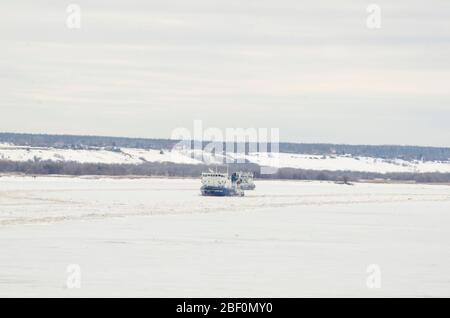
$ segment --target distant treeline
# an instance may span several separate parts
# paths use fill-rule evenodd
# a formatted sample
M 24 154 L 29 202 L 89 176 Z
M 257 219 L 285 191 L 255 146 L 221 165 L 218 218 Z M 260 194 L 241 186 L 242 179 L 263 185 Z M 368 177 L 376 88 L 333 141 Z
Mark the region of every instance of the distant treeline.
M 393 159 L 397 158 L 407 160 L 444 161 L 448 161 L 450 157 L 450 148 L 410 146 L 386 145 L 358 145 L 324 144 L 286 143 L 282 142 L 279 146 L 279 152 L 308 154 L 313 155 L 329 155 L 329 154 L 373 157 L 387 159 Z M 29 134 L 9 133 L 0 133 L 0 142 L 6 142 L 24 146 L 37 147 L 51 147 L 60 148 L 83 149 L 94 147 L 103 147 L 118 148 L 122 147 L 131 148 L 154 149 L 170 149 L 179 141 L 175 140 L 163 139 L 130 138 L 120 137 L 88 136 L 64 135 Z M 254 149 L 258 147 L 252 147 L 247 143 L 244 149 Z M 235 146 L 238 149 L 237 143 Z
M 79 149 L 93 147 L 120 147 L 150 149 L 170 149 L 178 142 L 174 140 L 162 139 L 128 138 L 124 137 L 87 136 L 69 135 L 26 134 L 17 133 L 0 133 L 0 142 L 12 143 L 16 145 L 35 147 L 47 147 L 64 148 Z
M 32 175 L 71 175 L 75 176 L 88 175 L 121 176 L 152 176 L 175 177 L 199 177 L 202 172 L 208 171 L 212 167 L 204 165 L 196 165 L 169 163 L 150 162 L 137 165 L 131 164 L 102 164 L 70 162 L 38 161 L 17 162 L 7 161 L 0 161 L 0 173 L 22 173 Z M 365 180 L 375 180 L 410 181 L 420 183 L 450 183 L 450 173 L 391 173 L 383 174 L 379 173 L 348 171 L 321 171 L 287 168 L 281 168 L 276 173 L 268 175 L 260 175 L 260 166 L 248 163 L 246 164 L 233 164 L 228 167 L 230 173 L 237 171 L 250 171 L 254 172 L 256 178 L 269 179 L 312 180 L 347 182 Z M 218 167 L 219 171 L 225 172 L 227 167 Z

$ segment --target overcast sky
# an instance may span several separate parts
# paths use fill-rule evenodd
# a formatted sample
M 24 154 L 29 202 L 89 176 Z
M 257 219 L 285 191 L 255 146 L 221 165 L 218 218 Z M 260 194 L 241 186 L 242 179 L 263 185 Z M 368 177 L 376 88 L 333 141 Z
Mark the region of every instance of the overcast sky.
M 168 138 L 176 127 L 192 128 L 194 119 L 201 119 L 205 127 L 279 128 L 282 141 L 366 144 L 398 144 L 450 146 L 450 0 L 345 1 L 327 0 L 311 1 L 289 0 L 134 0 L 120 1 L 0 0 L 0 131 L 18 132 L 84 134 Z M 381 7 L 381 29 L 370 29 L 366 27 L 367 7 L 372 1 Z M 68 29 L 66 8 L 72 2 L 81 6 L 81 29 Z

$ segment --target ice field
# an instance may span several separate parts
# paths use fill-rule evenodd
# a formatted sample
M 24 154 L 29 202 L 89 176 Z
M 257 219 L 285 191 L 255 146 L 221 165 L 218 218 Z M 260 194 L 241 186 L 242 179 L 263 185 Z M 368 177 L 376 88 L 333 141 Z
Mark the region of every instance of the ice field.
M 442 185 L 393 184 L 369 184 L 341 185 L 328 182 L 256 181 L 256 191 L 247 191 L 245 197 L 225 198 L 201 197 L 199 191 L 200 181 L 196 179 L 36 177 L 2 176 L 0 180 L 0 296 L 56 296 L 60 297 L 107 296 L 178 297 L 247 297 L 357 296 L 361 297 L 398 296 L 415 297 L 450 296 L 450 186 Z M 67 268 L 71 263 L 80 267 L 80 288 L 69 288 Z M 371 277 L 370 264 L 379 268 L 379 289 L 366 282 Z

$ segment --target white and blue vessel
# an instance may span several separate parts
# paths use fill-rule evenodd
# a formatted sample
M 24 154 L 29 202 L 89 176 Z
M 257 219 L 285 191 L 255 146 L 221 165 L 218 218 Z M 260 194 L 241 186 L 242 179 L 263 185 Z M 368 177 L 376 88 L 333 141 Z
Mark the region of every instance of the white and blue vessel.
M 238 177 L 239 177 L 241 181 L 240 188 L 243 190 L 254 190 L 256 187 L 254 183 L 254 176 L 252 172 L 238 172 Z
M 244 196 L 244 193 L 240 186 L 241 184 L 241 180 L 237 173 L 233 173 L 230 177 L 227 173 L 220 173 L 216 172 L 214 173 L 202 173 L 202 181 L 201 192 L 203 196 Z

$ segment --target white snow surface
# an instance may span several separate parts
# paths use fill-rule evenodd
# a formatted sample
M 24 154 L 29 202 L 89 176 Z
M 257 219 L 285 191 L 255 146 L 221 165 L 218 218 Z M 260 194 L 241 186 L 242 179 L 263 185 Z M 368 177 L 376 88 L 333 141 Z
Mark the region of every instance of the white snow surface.
M 387 184 L 358 183 L 352 186 L 326 182 L 256 181 L 256 191 L 247 191 L 245 197 L 214 198 L 199 196 L 200 179 L 32 177 L 2 176 L 0 183 L 0 297 L 22 296 L 27 297 L 129 297 L 335 297 L 450 297 L 450 213 L 450 187 L 445 185 Z M 66 284 L 68 278 L 67 267 L 71 264 L 79 265 L 81 272 L 81 288 L 69 289 Z M 366 271 L 374 263 L 380 270 L 380 288 L 368 288 L 367 282 L 371 274 Z
M 63 161 L 71 161 L 83 163 L 128 164 L 138 164 L 146 162 L 169 162 L 185 164 L 199 164 L 203 163 L 212 164 L 225 162 L 222 155 L 213 156 L 202 151 L 192 151 L 180 149 L 168 150 L 151 150 L 128 148 L 121 148 L 117 151 L 101 149 L 83 150 L 63 149 L 16 146 L 2 143 L 0 147 L 0 160 L 17 161 L 33 161 L 40 160 Z M 281 153 L 277 154 L 267 153 L 251 153 L 247 155 L 241 154 L 228 154 L 230 158 L 245 160 L 259 165 L 279 168 L 286 167 L 314 170 L 376 172 L 376 173 L 413 172 L 418 173 L 433 172 L 450 173 L 450 160 L 444 161 L 407 161 L 400 159 L 387 159 L 367 157 L 355 157 L 348 155 L 330 155 L 324 156 L 316 155 Z

